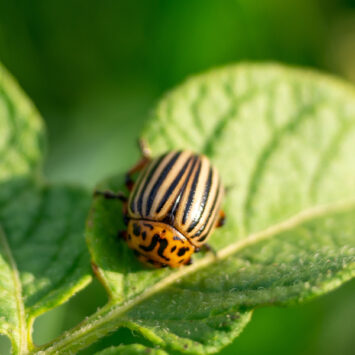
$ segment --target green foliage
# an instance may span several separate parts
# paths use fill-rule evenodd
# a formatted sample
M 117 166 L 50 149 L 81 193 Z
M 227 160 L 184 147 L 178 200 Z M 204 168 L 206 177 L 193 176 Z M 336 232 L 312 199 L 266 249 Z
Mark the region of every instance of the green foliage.
M 130 345 L 123 345 L 115 347 L 111 347 L 99 352 L 95 355 L 127 355 L 140 355 L 138 354 L 147 355 L 167 355 L 167 354 L 164 350 L 154 349 L 148 348 L 138 344 L 134 344 Z
M 90 199 L 88 193 L 82 189 L 63 186 L 38 186 L 29 180 L 20 180 L 1 185 L 0 196 L 0 215 L 1 227 L 0 232 L 1 270 L 2 274 L 0 286 L 0 313 L 3 317 L 0 321 L 0 330 L 11 337 L 14 347 L 20 353 L 32 345 L 31 336 L 32 324 L 35 317 L 61 304 L 79 290 L 86 286 L 91 279 L 89 265 L 89 261 L 84 242 L 80 237 L 83 233 L 83 226 L 89 206 Z
M 41 121 L 35 110 L 3 69 L 1 69 L 0 114 L 2 145 L 0 165 L 1 174 L 0 195 L 0 332 L 10 336 L 13 353 L 24 354 L 33 347 L 31 331 L 35 317 L 63 303 L 76 292 L 86 286 L 91 279 L 88 256 L 83 238 L 83 226 L 89 208 L 90 196 L 84 189 L 74 187 L 45 185 L 36 179 L 38 165 L 41 160 L 42 152 L 41 142 L 43 134 Z
M 186 148 L 207 154 L 218 167 L 226 186 L 231 186 L 224 205 L 228 219 L 226 226 L 214 233 L 210 243 L 219 251 L 217 260 L 211 255 L 200 256 L 192 266 L 177 270 L 148 270 L 139 265 L 131 251 L 117 237 L 117 231 L 124 228 L 120 217 L 121 203 L 95 199 L 88 223 L 87 239 L 98 276 L 111 296 L 111 307 L 107 312 L 116 322 L 140 331 L 153 342 L 178 350 L 202 353 L 217 351 L 239 333 L 250 317 L 250 309 L 259 305 L 284 304 L 305 300 L 333 289 L 354 275 L 354 241 L 355 176 L 353 152 L 355 114 L 354 93 L 350 87 L 321 75 L 274 65 L 240 65 L 209 73 L 193 79 L 171 93 L 160 103 L 143 135 L 155 154 L 171 149 Z M 98 189 L 124 190 L 123 179 L 119 176 L 101 185 Z
M 158 105 L 142 135 L 156 155 L 170 149 L 189 149 L 206 154 L 218 168 L 228 191 L 223 205 L 229 220 L 224 227 L 214 232 L 210 240 L 218 255 L 202 253 L 194 258 L 195 264 L 177 269 L 147 269 L 140 264 L 125 243 L 117 238 L 118 231 L 123 228 L 121 203 L 97 197 L 93 199 L 86 227 L 86 237 L 94 271 L 109 295 L 109 302 L 103 307 L 76 327 L 44 346 L 31 348 L 30 334 L 33 318 L 65 300 L 89 281 L 88 262 L 80 235 L 88 201 L 88 194 L 80 189 L 58 186 L 43 186 L 28 179 L 9 179 L 0 191 L 0 219 L 2 226 L 2 278 L 0 299 L 2 330 L 12 338 L 14 352 L 39 351 L 46 354 L 77 352 L 119 327 L 127 327 L 145 336 L 149 341 L 165 350 L 196 354 L 215 353 L 239 334 L 248 322 L 255 307 L 278 304 L 286 305 L 307 300 L 334 289 L 355 275 L 355 167 L 353 154 L 355 138 L 355 90 L 344 83 L 310 71 L 294 69 L 276 65 L 256 65 L 244 64 L 213 71 L 191 79 L 167 95 Z M 124 345 L 104 350 L 101 354 L 166 353 L 138 345 Z M 98 185 L 98 189 L 124 190 L 124 175 L 120 174 Z
M 0 182 L 18 175 L 26 174 L 37 171 L 42 159 L 44 135 L 43 124 L 37 111 L 33 105 L 24 94 L 17 84 L 7 72 L 0 63 L 0 130 L 1 134 L 0 145 Z

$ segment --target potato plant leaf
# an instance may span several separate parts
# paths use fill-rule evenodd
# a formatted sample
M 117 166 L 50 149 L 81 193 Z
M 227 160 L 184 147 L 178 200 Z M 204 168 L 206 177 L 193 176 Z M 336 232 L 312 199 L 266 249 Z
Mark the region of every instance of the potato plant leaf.
M 44 144 L 44 127 L 38 112 L 30 101 L 18 86 L 12 77 L 7 72 L 0 63 L 0 161 L 0 181 L 8 179 L 14 176 L 25 175 L 29 173 L 38 172 L 42 159 Z
M 13 354 L 25 354 L 33 348 L 31 334 L 33 322 L 36 316 L 63 303 L 76 292 L 83 288 L 91 280 L 88 255 L 83 237 L 85 220 L 88 211 L 90 200 L 90 195 L 82 189 L 63 186 L 39 186 L 31 180 L 23 178 L 0 184 L 0 333 L 6 334 L 11 339 Z
M 142 136 L 148 142 L 154 156 L 171 149 L 189 149 L 206 154 L 218 168 L 228 192 L 224 202 L 224 208 L 228 219 L 224 227 L 214 232 L 209 242 L 218 252 L 216 257 L 211 253 L 197 255 L 193 265 L 174 270 L 169 269 L 151 270 L 139 264 L 131 251 L 117 236 L 118 230 L 124 228 L 120 203 L 98 197 L 94 199 L 87 225 L 87 239 L 95 272 L 107 290 L 110 297 L 109 303 L 77 328 L 43 348 L 49 353 L 79 349 L 83 342 L 87 345 L 119 326 L 125 326 L 141 333 L 153 343 L 169 351 L 176 350 L 186 353 L 201 354 L 217 352 L 239 334 L 249 320 L 254 307 L 278 304 L 286 305 L 307 300 L 334 289 L 355 275 L 355 90 L 342 82 L 311 71 L 295 69 L 277 65 L 256 65 L 244 64 L 216 70 L 191 79 L 170 93 L 160 102 Z M 119 175 L 101 184 L 98 189 L 124 190 L 123 176 Z

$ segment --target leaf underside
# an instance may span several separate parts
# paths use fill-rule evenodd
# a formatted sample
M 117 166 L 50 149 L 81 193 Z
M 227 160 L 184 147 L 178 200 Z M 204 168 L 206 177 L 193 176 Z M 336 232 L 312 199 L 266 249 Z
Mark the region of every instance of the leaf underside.
M 245 64 L 220 69 L 191 79 L 167 95 L 159 104 L 142 135 L 152 150 L 154 156 L 171 149 L 188 149 L 206 154 L 217 167 L 228 190 L 224 203 L 228 224 L 214 232 L 209 242 L 218 252 L 217 259 L 209 253 L 196 256 L 194 265 L 177 269 L 148 270 L 138 263 L 131 250 L 117 238 L 117 231 L 124 228 L 120 203 L 99 198 L 94 200 L 87 226 L 87 240 L 97 275 L 109 293 L 112 316 L 120 316 L 117 325 L 124 325 L 140 332 L 154 343 L 165 348 L 200 354 L 216 352 L 237 336 L 250 319 L 252 309 L 259 306 L 300 302 L 328 292 L 355 275 L 355 92 L 353 88 L 335 79 L 309 71 L 289 68 L 277 65 L 255 65 Z M 124 190 L 123 176 L 119 175 L 101 184 L 98 189 Z

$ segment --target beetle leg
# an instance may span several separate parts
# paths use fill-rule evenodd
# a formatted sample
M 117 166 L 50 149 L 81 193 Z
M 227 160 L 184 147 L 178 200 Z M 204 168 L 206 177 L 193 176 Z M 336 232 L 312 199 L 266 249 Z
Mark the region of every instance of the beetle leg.
M 123 202 L 127 202 L 128 200 L 126 196 L 122 192 L 114 193 L 110 191 L 101 191 L 95 190 L 94 193 L 94 197 L 99 196 L 101 196 L 105 198 L 106 199 L 117 199 Z
M 225 223 L 226 222 L 226 218 L 225 214 L 223 210 L 220 210 L 218 219 L 217 220 L 216 224 L 216 228 L 222 227 Z
M 217 253 L 215 249 L 210 245 L 206 243 L 204 244 L 200 247 L 200 249 L 201 251 L 210 252 L 216 257 L 217 257 Z
M 185 264 L 185 265 L 189 265 L 193 264 L 193 260 L 191 257 Z
M 195 247 L 195 251 L 193 252 L 198 253 L 202 251 L 205 252 L 209 252 L 213 253 L 214 256 L 217 257 L 217 253 L 214 248 L 209 245 L 209 244 L 206 243 L 204 244 L 199 247 Z
M 122 210 L 123 218 L 124 225 L 127 226 L 129 221 L 128 212 L 128 201 L 126 200 L 127 201 L 123 202 Z
M 110 191 L 96 191 L 98 190 L 94 191 L 94 197 L 101 196 L 105 198 L 106 199 L 115 199 L 120 200 L 123 204 L 123 221 L 125 225 L 128 225 L 128 219 L 129 221 L 128 214 L 128 198 L 121 192 L 116 193 L 116 194 Z
M 127 231 L 125 230 L 120 230 L 118 233 L 118 238 L 120 239 L 127 240 Z
M 123 221 L 125 226 L 127 226 L 129 221 L 129 216 L 128 218 L 127 213 L 124 209 L 123 214 Z

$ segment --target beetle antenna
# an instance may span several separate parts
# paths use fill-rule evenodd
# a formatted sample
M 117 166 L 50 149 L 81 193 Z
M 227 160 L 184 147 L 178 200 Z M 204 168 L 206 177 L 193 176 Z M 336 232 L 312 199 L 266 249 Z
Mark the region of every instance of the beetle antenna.
M 110 191 L 101 191 L 95 190 L 94 193 L 94 197 L 101 196 L 105 198 L 106 199 L 115 199 L 119 200 L 123 202 L 127 202 L 128 199 L 127 198 L 124 194 L 125 193 L 120 192 L 114 193 Z

